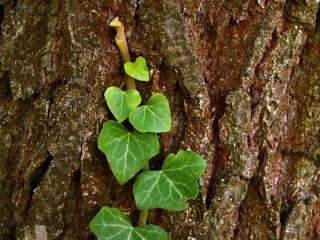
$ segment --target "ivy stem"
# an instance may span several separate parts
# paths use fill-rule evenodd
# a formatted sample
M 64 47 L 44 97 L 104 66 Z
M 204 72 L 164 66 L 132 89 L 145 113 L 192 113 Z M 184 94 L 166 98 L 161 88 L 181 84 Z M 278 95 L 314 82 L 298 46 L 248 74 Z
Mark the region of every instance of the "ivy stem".
M 148 210 L 140 210 L 139 218 L 138 223 L 138 225 L 146 225 L 147 222 Z M 148 171 L 150 170 L 148 162 L 143 169 L 143 171 Z
M 117 34 L 115 38 L 116 43 L 119 49 L 122 59 L 123 63 L 129 62 L 132 60 L 131 59 L 127 43 L 125 35 L 125 29 L 123 23 L 118 19 L 120 18 L 116 17 L 110 22 L 110 26 L 116 28 Z M 125 77 L 127 89 L 136 89 L 136 86 L 135 81 L 133 78 L 126 74 Z
M 139 226 L 146 225 L 147 221 L 148 214 L 148 210 L 140 210 L 138 224 Z
M 132 60 L 131 59 L 128 47 L 125 36 L 125 29 L 123 23 L 119 20 L 118 16 L 111 21 L 110 26 L 116 28 L 117 34 L 115 38 L 116 43 L 119 49 L 122 59 L 123 63 L 129 62 Z M 148 214 L 148 210 L 141 210 L 139 214 L 138 226 L 139 225 L 146 225 L 147 221 Z M 136 86 L 135 81 L 133 78 L 126 74 L 126 77 L 125 75 L 127 89 L 136 89 Z M 143 171 L 148 171 L 149 167 L 148 162 L 145 167 L 144 166 Z

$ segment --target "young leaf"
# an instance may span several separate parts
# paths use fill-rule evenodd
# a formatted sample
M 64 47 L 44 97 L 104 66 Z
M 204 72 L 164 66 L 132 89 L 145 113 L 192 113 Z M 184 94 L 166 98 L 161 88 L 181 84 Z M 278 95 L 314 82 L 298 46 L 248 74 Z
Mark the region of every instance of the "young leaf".
M 91 221 L 89 226 L 91 231 L 94 233 L 98 240 L 161 240 L 168 240 L 170 239 L 166 232 L 161 228 L 157 226 L 153 225 L 146 225 L 135 227 L 133 227 L 129 219 L 123 212 L 116 208 L 102 207 L 100 211 Z
M 130 123 L 134 126 L 134 128 L 141 132 L 156 132 L 154 133 L 169 132 L 171 129 L 171 116 L 170 112 L 169 103 L 167 99 L 164 95 L 160 93 L 155 93 L 149 100 L 146 104 L 135 109 L 130 113 L 129 118 Z
M 98 147 L 106 156 L 111 169 L 119 183 L 123 184 L 133 177 L 134 175 L 146 165 L 149 159 L 156 155 L 159 151 L 159 142 L 156 134 L 152 133 L 141 133 L 137 131 L 130 132 L 122 125 L 114 121 L 108 121 L 104 123 L 98 139 Z
M 105 92 L 104 96 L 107 102 L 107 104 L 109 108 L 115 117 L 118 121 L 120 123 L 126 119 L 127 119 L 131 111 L 135 109 L 141 102 L 141 97 L 138 91 L 134 89 L 124 91 L 117 87 L 109 87 Z
M 186 199 L 195 199 L 198 194 L 198 185 L 197 181 L 205 169 L 205 160 L 200 156 L 194 152 L 190 151 L 179 150 L 177 154 L 169 154 L 165 160 L 160 171 L 147 171 L 140 174 L 134 184 L 133 190 L 135 199 L 138 209 L 142 210 L 156 208 L 161 208 L 175 211 L 179 211 L 187 208 Z
M 149 72 L 144 57 L 141 57 L 141 56 L 137 58 L 135 62 L 128 62 L 124 64 L 124 68 L 126 73 L 133 78 L 140 81 L 149 81 Z

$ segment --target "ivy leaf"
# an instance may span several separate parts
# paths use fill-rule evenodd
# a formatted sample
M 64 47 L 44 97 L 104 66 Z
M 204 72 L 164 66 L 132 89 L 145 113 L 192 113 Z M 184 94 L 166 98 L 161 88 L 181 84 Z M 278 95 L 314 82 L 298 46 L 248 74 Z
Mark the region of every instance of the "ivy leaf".
M 149 81 L 150 77 L 149 76 L 149 72 L 146 63 L 145 58 L 140 56 L 134 61 L 136 62 L 128 62 L 124 64 L 124 68 L 126 73 L 137 80 L 142 81 Z
M 205 160 L 196 153 L 191 151 L 179 150 L 177 154 L 169 154 L 166 158 L 162 166 L 162 169 L 158 171 L 146 171 L 139 175 L 134 184 L 133 190 L 135 199 L 138 209 L 142 210 L 156 208 L 161 208 L 175 211 L 179 211 L 187 208 L 186 199 L 195 199 L 198 194 L 198 185 L 197 181 L 205 169 Z
M 158 154 L 160 148 L 157 135 L 153 133 L 141 133 L 137 131 L 129 132 L 123 125 L 113 121 L 105 122 L 98 138 L 98 147 L 106 156 L 111 169 L 119 183 L 123 184 L 133 177 L 134 175 L 146 165 L 149 159 Z
M 170 239 L 166 232 L 161 228 L 157 226 L 153 225 L 146 225 L 135 227 L 133 227 L 129 219 L 123 212 L 116 208 L 102 207 L 100 211 L 91 221 L 89 226 L 91 231 L 94 233 L 98 240 L 161 240 L 168 240 Z
M 109 108 L 115 117 L 118 121 L 120 123 L 127 119 L 131 111 L 135 109 L 141 102 L 141 97 L 138 91 L 134 89 L 124 91 L 117 87 L 109 87 L 105 92 L 104 96 L 107 102 L 107 104 Z
M 155 93 L 149 100 L 146 104 L 135 109 L 130 113 L 129 118 L 130 123 L 134 126 L 134 128 L 141 132 L 156 132 L 154 133 L 169 132 L 171 129 L 171 117 L 169 103 L 167 99 L 164 95 L 160 93 Z

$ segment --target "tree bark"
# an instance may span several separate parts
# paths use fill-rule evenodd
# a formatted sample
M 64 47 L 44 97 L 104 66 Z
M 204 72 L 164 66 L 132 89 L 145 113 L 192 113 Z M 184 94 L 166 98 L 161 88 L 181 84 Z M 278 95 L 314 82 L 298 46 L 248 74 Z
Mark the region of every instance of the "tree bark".
M 173 119 L 172 132 L 160 135 L 162 149 L 160 154 L 150 162 L 152 168 L 158 168 L 166 155 L 181 148 L 194 150 L 206 158 L 207 168 L 200 181 L 200 193 L 198 199 L 190 202 L 187 210 L 178 213 L 159 210 L 150 210 L 149 223 L 161 225 L 174 240 L 251 239 L 320 239 L 320 23 L 319 4 L 317 0 L 163 0 L 126 1 L 99 0 L 91 1 L 57 0 L 0 0 L 1 41 L 0 46 L 0 239 L 93 239 L 88 227 L 89 222 L 102 206 L 118 207 L 130 215 L 136 224 L 138 216 L 132 193 L 133 180 L 121 187 L 115 180 L 102 153 L 97 148 L 97 137 L 104 121 L 113 117 L 107 109 L 103 94 L 107 86 L 121 86 L 123 73 L 120 55 L 114 41 L 115 32 L 107 25 L 117 15 L 126 25 L 128 42 L 133 59 L 141 55 L 145 57 L 152 75 L 150 83 L 136 83 L 145 100 L 154 92 L 163 92 L 169 98 Z

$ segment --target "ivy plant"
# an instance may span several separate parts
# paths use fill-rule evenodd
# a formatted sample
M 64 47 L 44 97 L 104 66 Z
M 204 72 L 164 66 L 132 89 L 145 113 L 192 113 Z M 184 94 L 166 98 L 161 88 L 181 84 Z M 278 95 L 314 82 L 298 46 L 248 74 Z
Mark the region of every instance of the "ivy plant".
M 137 90 L 133 89 L 128 90 L 123 92 L 120 88 L 116 87 L 109 87 L 105 92 L 105 97 L 108 106 L 111 111 L 116 119 L 120 123 L 127 119 L 132 110 L 136 109 L 136 108 L 141 102 L 141 98 L 140 94 Z
M 124 68 L 126 73 L 133 78 L 140 81 L 149 81 L 149 72 L 146 64 L 146 60 L 142 57 L 138 57 L 135 62 L 128 62 L 124 64 Z
M 198 194 L 198 185 L 197 181 L 198 179 L 205 169 L 205 164 L 202 158 L 197 154 L 191 151 L 180 150 L 176 155 L 172 153 L 167 156 L 162 166 L 161 170 L 144 172 L 138 176 L 134 184 L 133 190 L 135 199 L 138 209 L 148 209 L 159 208 L 177 211 L 187 208 L 187 204 L 185 200 L 190 199 L 195 199 Z
M 127 240 L 169 240 L 167 233 L 161 228 L 157 226 L 153 225 L 145 225 L 134 227 L 127 216 L 119 209 L 106 207 L 102 207 L 100 211 L 90 223 L 90 228 L 95 235 L 99 239 Z
M 159 93 L 155 93 L 148 101 L 146 104 L 135 109 L 130 113 L 129 117 L 129 121 L 133 126 L 134 128 L 143 133 L 150 132 L 158 133 L 167 132 L 171 131 L 171 119 L 170 112 L 169 103 L 167 99 L 163 94 Z
M 120 184 L 124 184 L 146 165 L 149 160 L 158 153 L 160 148 L 157 136 L 155 133 L 141 133 L 135 130 L 129 131 L 121 124 L 114 121 L 108 121 L 104 123 L 98 139 L 98 147 L 106 156 L 111 169 L 116 178 Z
M 160 170 L 149 170 L 148 161 L 159 153 L 160 147 L 157 133 L 169 132 L 171 128 L 171 116 L 168 98 L 161 93 L 154 93 L 144 105 L 140 105 L 142 100 L 140 93 L 135 88 L 135 80 L 142 81 L 149 81 L 150 75 L 144 57 L 138 57 L 134 62 L 130 62 L 130 57 L 124 35 L 124 27 L 117 17 L 110 25 L 116 27 L 117 31 L 116 41 L 124 62 L 124 69 L 127 75 L 126 82 L 128 90 L 124 90 L 113 86 L 108 88 L 104 94 L 107 104 L 115 119 L 106 121 L 103 126 L 98 138 L 98 147 L 105 155 L 110 167 L 118 182 L 122 185 L 137 175 L 133 187 L 134 198 L 140 213 L 138 226 L 133 226 L 127 215 L 119 209 L 106 207 L 102 207 L 100 211 L 91 221 L 89 227 L 98 239 L 129 240 L 170 240 L 168 234 L 160 227 L 146 224 L 149 209 L 159 208 L 174 211 L 180 211 L 187 208 L 187 200 L 196 198 L 198 194 L 198 180 L 205 169 L 205 160 L 199 155 L 192 151 L 180 150 L 175 154 L 171 153 L 166 157 Z M 127 120 L 134 130 L 128 130 L 122 123 Z

